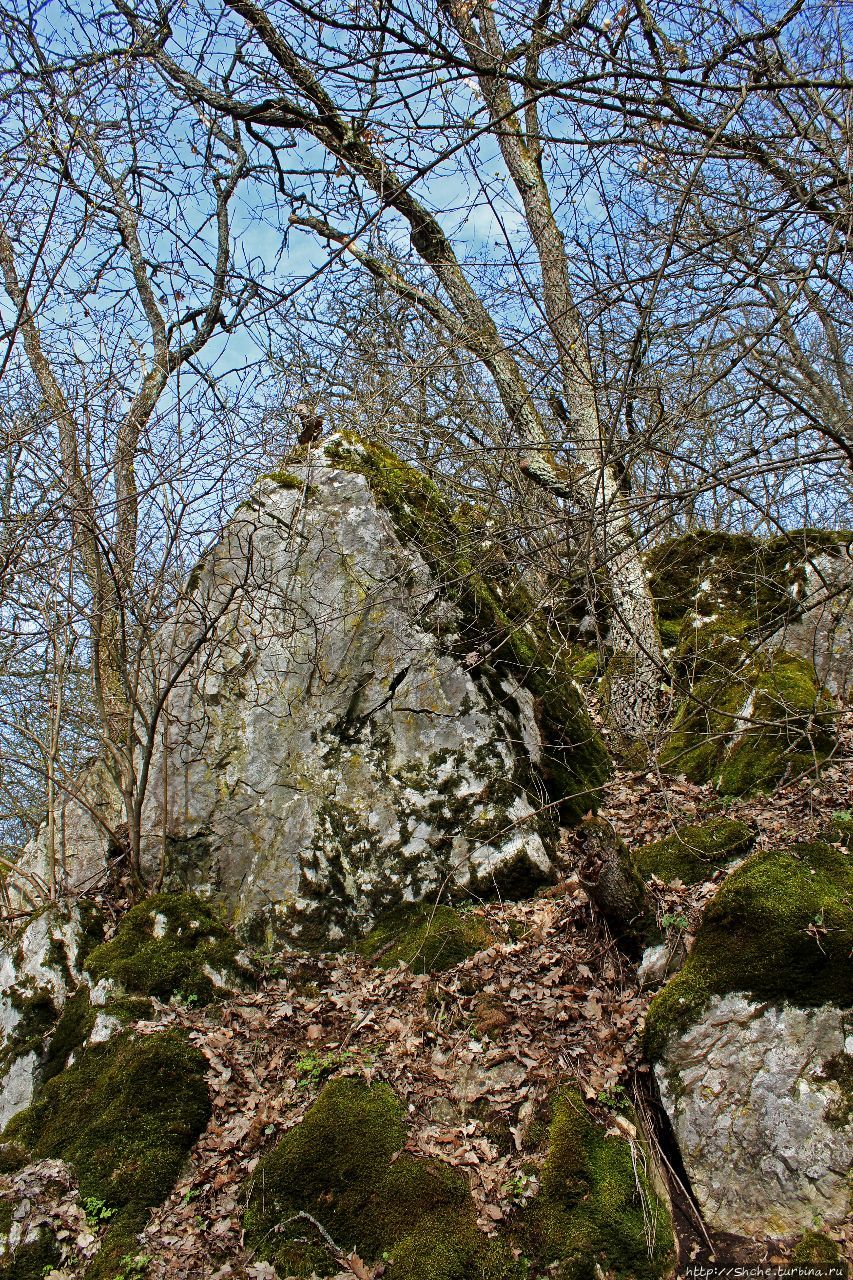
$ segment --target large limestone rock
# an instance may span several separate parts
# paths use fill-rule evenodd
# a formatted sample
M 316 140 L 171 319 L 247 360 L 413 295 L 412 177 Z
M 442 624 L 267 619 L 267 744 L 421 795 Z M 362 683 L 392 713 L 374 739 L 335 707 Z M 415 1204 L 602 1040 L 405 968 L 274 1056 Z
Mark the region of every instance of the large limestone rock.
M 558 814 L 575 818 L 593 805 L 608 762 L 558 649 L 519 583 L 485 582 L 485 555 L 474 562 L 462 554 L 463 535 L 432 484 L 383 450 L 336 438 L 305 461 L 261 481 L 194 572 L 181 614 L 159 640 L 159 689 L 173 679 L 151 765 L 143 823 L 143 858 L 152 876 L 164 856 L 168 882 L 223 895 L 233 919 L 258 936 L 265 930 L 305 943 L 330 942 L 365 930 L 382 910 L 398 903 L 448 894 L 513 893 L 553 878 Z M 107 837 L 90 828 L 73 876 L 84 882 L 106 861 Z
M 653 1001 L 647 1017 L 645 1042 L 694 1192 L 711 1227 L 754 1236 L 784 1236 L 809 1230 L 817 1217 L 829 1225 L 841 1223 L 849 1209 L 848 1171 L 853 1157 L 851 998 L 850 950 L 853 939 L 853 873 L 846 851 L 815 843 L 752 856 L 732 874 L 708 906 L 694 946 L 683 968 Z
M 707 1222 L 715 1228 L 748 1236 L 785 1236 L 811 1229 L 816 1219 L 833 1225 L 844 1220 L 849 1208 L 848 1172 L 853 1161 L 853 1125 L 843 1119 L 849 1110 L 849 1097 L 845 1100 L 841 1063 L 853 1048 L 853 1036 L 845 1043 L 845 1016 L 838 1008 L 801 1009 L 786 1005 L 770 1008 L 736 993 L 714 998 L 701 1021 L 673 1039 L 656 1071 L 662 1100 L 670 1116 L 694 1192 Z

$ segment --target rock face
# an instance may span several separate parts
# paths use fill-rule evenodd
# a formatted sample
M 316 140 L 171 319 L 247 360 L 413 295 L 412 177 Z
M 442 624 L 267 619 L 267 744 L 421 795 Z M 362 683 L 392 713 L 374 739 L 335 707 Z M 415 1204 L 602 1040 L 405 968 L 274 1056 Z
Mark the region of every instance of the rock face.
M 82 936 L 79 912 L 48 907 L 37 914 L 0 952 L 0 1132 L 12 1116 L 30 1104 L 39 1079 L 45 1040 L 79 979 L 79 958 Z
M 550 649 L 543 658 L 528 613 L 514 625 L 473 564 L 454 558 L 461 536 L 434 486 L 386 452 L 336 438 L 292 471 L 263 479 L 195 571 L 182 613 L 158 641 L 162 671 L 179 672 L 167 702 L 151 767 L 143 824 L 143 856 L 153 875 L 164 852 L 168 884 L 222 894 L 232 918 L 256 938 L 265 931 L 306 944 L 332 942 L 365 930 L 389 906 L 448 893 L 511 893 L 552 879 L 558 824 L 545 779 L 556 771 L 526 674 L 547 668 L 549 680 L 560 663 Z M 594 788 L 607 773 L 606 756 L 569 676 L 553 699 L 562 738 L 557 799 L 582 812 L 594 804 Z M 105 863 L 106 838 L 91 830 L 71 877 L 84 882 Z
M 832 1225 L 843 1221 L 849 1209 L 848 1171 L 853 1160 L 853 1124 L 844 1120 L 849 1107 L 842 1082 L 833 1078 L 845 1054 L 845 1017 L 837 1008 L 800 1009 L 789 1006 L 773 1009 L 737 994 L 715 997 L 701 1021 L 670 1042 L 664 1061 L 655 1066 L 662 1099 L 669 1113 L 696 1198 L 710 1227 L 750 1236 L 783 1236 L 811 1229 L 816 1218 Z

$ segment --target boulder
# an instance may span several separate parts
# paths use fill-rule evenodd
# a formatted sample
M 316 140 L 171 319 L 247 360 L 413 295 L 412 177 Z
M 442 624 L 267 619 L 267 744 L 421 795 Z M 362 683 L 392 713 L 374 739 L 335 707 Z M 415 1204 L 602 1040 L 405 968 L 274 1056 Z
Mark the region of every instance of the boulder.
M 143 822 L 143 859 L 153 880 L 165 855 L 167 884 L 222 896 L 229 915 L 253 940 L 273 935 L 307 945 L 340 941 L 363 933 L 388 908 L 447 894 L 518 894 L 554 878 L 559 818 L 569 822 L 591 808 L 609 767 L 606 752 L 585 711 L 570 670 L 570 657 L 536 603 L 535 594 L 477 525 L 452 513 L 430 481 L 379 447 L 338 436 L 260 482 L 192 574 L 180 613 L 158 638 L 158 689 L 172 682 L 151 764 Z M 79 880 L 107 862 L 107 838 L 94 832 L 79 844 L 89 863 Z
M 853 993 L 849 964 L 853 933 L 853 872 L 844 851 L 821 843 L 753 855 L 731 875 L 707 908 L 693 948 L 682 969 L 654 999 L 646 1019 L 645 1042 L 697 1201 L 711 1227 L 752 1236 L 784 1236 L 810 1229 L 817 1216 L 830 1226 L 841 1222 L 850 1208 L 847 1175 L 853 1155 L 851 1109 L 852 1045 L 844 1040 Z
M 0 952 L 0 1129 L 32 1104 L 41 1085 L 59 1075 L 91 1046 L 105 1043 L 139 1020 L 152 1018 L 154 1000 L 200 1006 L 244 987 L 256 976 L 233 935 L 212 914 L 210 905 L 189 894 L 158 894 L 143 901 L 127 911 L 110 941 L 103 941 L 103 926 L 89 903 L 69 908 L 54 904 L 38 911 Z
M 659 1078 L 662 1102 L 670 1115 L 692 1187 L 705 1218 L 712 1227 L 749 1236 L 786 1236 L 806 1230 L 817 1220 L 836 1225 L 844 1220 L 850 1207 L 847 1177 L 853 1155 L 853 1125 L 843 1123 L 842 1086 L 832 1073 L 845 1054 L 845 1014 L 837 1008 L 800 1009 L 786 1004 L 776 1008 L 734 993 L 713 998 L 701 1021 L 671 1040 Z
M 0 1132 L 12 1116 L 29 1106 L 41 1077 L 47 1041 L 70 995 L 76 988 L 80 978 L 79 967 L 83 930 L 79 910 L 47 906 L 19 928 L 0 950 Z
M 713 781 L 722 793 L 736 795 L 773 786 L 781 779 L 813 770 L 835 746 L 835 699 L 845 700 L 851 691 L 853 636 L 853 534 L 805 529 L 770 539 L 702 531 L 660 545 L 648 557 L 651 588 L 657 602 L 661 632 L 674 675 L 675 714 L 659 759 L 668 770 L 697 782 Z
M 756 831 L 743 821 L 720 816 L 710 818 L 701 823 L 680 825 L 674 828 L 670 835 L 639 848 L 634 854 L 637 867 L 645 879 L 654 876 L 663 881 L 671 882 L 677 879 L 684 885 L 692 885 L 711 879 L 717 871 L 748 853 L 755 842 Z

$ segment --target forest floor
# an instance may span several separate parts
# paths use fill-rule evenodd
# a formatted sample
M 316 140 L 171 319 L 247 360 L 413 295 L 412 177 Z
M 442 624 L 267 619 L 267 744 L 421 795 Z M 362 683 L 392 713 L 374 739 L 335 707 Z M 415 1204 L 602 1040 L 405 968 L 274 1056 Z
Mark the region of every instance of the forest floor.
M 244 1248 L 240 1221 L 258 1159 L 280 1136 L 303 1117 L 329 1073 L 343 1071 L 389 1082 L 409 1110 L 410 1150 L 458 1165 L 468 1173 L 482 1229 L 495 1232 L 537 1188 L 524 1133 L 557 1085 L 575 1080 L 594 1111 L 614 1125 L 625 1125 L 612 1105 L 624 1088 L 641 1100 L 654 1094 L 638 1041 L 651 992 L 640 990 L 635 967 L 620 953 L 572 871 L 572 836 L 566 837 L 566 878 L 531 901 L 475 904 L 500 940 L 447 972 L 423 977 L 405 966 L 380 971 L 352 954 L 313 958 L 270 955 L 262 987 L 208 1008 L 159 1006 L 154 1021 L 137 1026 L 142 1034 L 169 1025 L 183 1027 L 207 1058 L 214 1114 L 172 1196 L 153 1215 L 143 1240 L 154 1280 L 223 1280 L 227 1277 L 273 1280 L 274 1271 Z M 853 715 L 847 716 L 838 753 L 819 778 L 783 785 L 769 796 L 731 802 L 725 812 L 755 824 L 758 849 L 783 845 L 815 835 L 838 810 L 853 809 Z M 651 773 L 617 772 L 607 789 L 601 811 L 633 847 L 667 835 L 674 826 L 719 811 L 719 798 L 710 790 Z M 776 1243 L 706 1236 L 670 1168 L 682 1265 L 690 1258 L 785 1262 Z M 689 888 L 652 883 L 658 914 L 684 918 L 687 945 L 700 912 L 725 875 L 719 871 L 712 881 Z M 664 1168 L 672 1155 L 665 1138 L 657 1154 Z

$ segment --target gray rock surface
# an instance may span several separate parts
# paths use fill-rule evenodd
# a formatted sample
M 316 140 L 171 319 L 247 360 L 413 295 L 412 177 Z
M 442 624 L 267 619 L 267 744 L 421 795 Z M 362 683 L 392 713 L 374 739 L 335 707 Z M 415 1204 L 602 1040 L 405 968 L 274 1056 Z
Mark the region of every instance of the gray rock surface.
M 159 682 L 173 680 L 152 761 L 143 822 L 143 861 L 153 876 L 165 852 L 168 884 L 223 894 L 233 920 L 256 937 L 274 935 L 303 943 L 332 942 L 366 930 L 383 908 L 448 892 L 486 893 L 550 881 L 557 826 L 538 777 L 542 745 L 533 698 L 514 678 L 459 648 L 460 611 L 445 596 L 416 546 L 402 542 L 388 513 L 379 507 L 364 476 L 331 463 L 320 449 L 291 475 L 262 479 L 194 572 L 182 613 L 159 638 Z M 73 812 L 77 855 L 68 882 L 89 883 L 104 871 L 108 838 L 77 807 Z
M 673 1126 L 694 1192 L 708 1224 L 717 1229 L 754 1236 L 783 1236 L 813 1229 L 816 1218 L 830 1225 L 842 1222 L 850 1207 L 848 1177 L 853 1155 L 853 1125 L 845 1114 L 844 1090 L 834 1078 L 853 1044 L 848 1018 L 836 1008 L 803 1009 L 756 1004 L 738 993 L 714 998 L 701 1022 L 670 1042 L 664 1059 L 654 1066 L 662 1097 Z
M 68 996 L 76 987 L 79 980 L 79 962 L 82 933 L 78 911 L 50 906 L 40 911 L 0 950 L 0 1131 L 11 1117 L 28 1106 L 37 1085 L 45 1042 Z
M 779 629 L 765 641 L 764 647 L 771 651 L 780 649 L 813 662 L 819 681 L 836 697 L 848 702 L 853 696 L 853 551 L 850 546 L 840 555 L 817 554 L 803 562 L 803 585 L 797 584 L 796 593 L 799 612 L 794 611 Z

